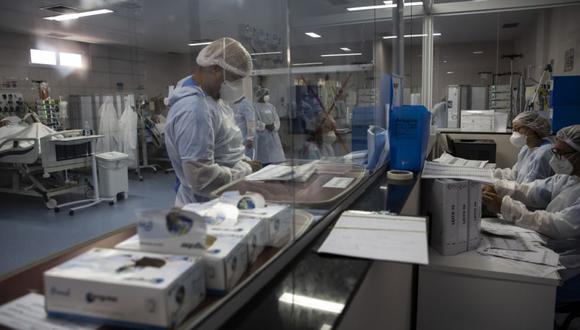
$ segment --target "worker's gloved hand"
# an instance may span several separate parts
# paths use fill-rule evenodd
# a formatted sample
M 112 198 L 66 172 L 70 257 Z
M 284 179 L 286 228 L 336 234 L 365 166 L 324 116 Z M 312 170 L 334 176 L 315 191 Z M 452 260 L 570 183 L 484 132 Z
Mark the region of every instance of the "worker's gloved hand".
M 253 140 L 247 140 L 246 143 L 246 148 L 251 149 L 253 148 Z
M 497 214 L 501 213 L 502 199 L 497 193 L 489 191 L 483 191 L 482 197 L 483 203 L 483 204 L 489 212 L 494 213 L 492 214 Z
M 274 124 L 268 124 L 264 126 L 266 127 L 265 128 L 269 131 L 273 131 L 275 127 Z
M 261 169 L 262 167 L 261 162 L 256 160 L 243 160 L 251 166 L 252 170 L 252 172 L 255 172 Z

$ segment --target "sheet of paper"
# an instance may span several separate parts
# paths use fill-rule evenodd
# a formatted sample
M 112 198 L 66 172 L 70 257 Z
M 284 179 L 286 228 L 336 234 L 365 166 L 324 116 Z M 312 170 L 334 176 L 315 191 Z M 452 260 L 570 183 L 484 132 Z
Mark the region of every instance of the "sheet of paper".
M 482 235 L 482 240 L 479 248 L 490 249 L 498 249 L 518 251 L 531 251 L 534 249 L 522 239 L 518 237 L 512 238 L 502 237 L 500 236 Z
M 451 155 L 445 152 L 439 157 L 433 161 L 435 162 L 454 166 L 469 167 L 478 168 L 483 168 L 487 165 L 488 161 L 474 160 L 470 160 L 457 157 Z
M 481 231 L 484 232 L 499 236 L 514 237 L 520 237 L 526 240 L 530 241 L 534 241 L 545 242 L 545 239 L 539 234 L 533 230 L 520 227 L 514 225 L 504 220 L 496 218 L 482 218 L 481 223 Z
M 491 249 L 479 248 L 478 252 L 485 255 L 491 255 L 504 258 L 551 266 L 555 267 L 559 265 L 559 255 L 555 252 L 551 250 L 546 248 L 540 249 L 533 251 L 518 251 L 495 249 Z
M 44 296 L 36 293 L 31 293 L 4 305 L 0 306 L 0 325 L 15 329 L 26 330 L 79 330 L 98 329 L 98 325 L 48 318 L 44 306 Z
M 450 178 L 463 179 L 487 183 L 492 183 L 496 180 L 493 177 L 491 169 L 479 168 L 469 168 L 437 163 L 438 162 L 425 161 L 424 168 L 422 174 L 422 178 Z
M 325 188 L 338 188 L 343 189 L 349 186 L 349 185 L 354 179 L 355 178 L 341 177 L 334 177 L 329 181 L 325 184 L 322 186 Z
M 347 211 L 340 218 L 318 251 L 320 253 L 326 253 L 378 260 L 382 260 L 422 264 L 428 264 L 428 254 L 426 224 L 425 218 L 399 216 Z
M 313 162 L 297 166 L 281 165 L 272 164 L 267 166 L 260 170 L 245 177 L 246 181 L 266 181 L 271 180 L 284 181 L 288 181 L 292 180 L 300 182 L 304 182 L 308 180 L 316 170 L 316 162 Z

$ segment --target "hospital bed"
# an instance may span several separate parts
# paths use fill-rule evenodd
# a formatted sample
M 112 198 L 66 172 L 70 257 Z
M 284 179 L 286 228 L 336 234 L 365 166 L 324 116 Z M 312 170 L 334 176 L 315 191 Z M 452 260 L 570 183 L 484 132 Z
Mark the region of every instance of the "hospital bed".
M 92 166 L 91 157 L 95 148 L 95 143 L 98 136 L 92 135 L 84 136 L 82 130 L 72 130 L 56 132 L 40 123 L 34 123 L 28 126 L 15 127 L 5 130 L 12 134 L 5 136 L 0 136 L 0 169 L 5 177 L 9 177 L 9 182 L 0 185 L 0 192 L 42 197 L 50 210 L 59 206 L 53 197 L 79 190 L 79 183 L 69 180 L 67 171 Z

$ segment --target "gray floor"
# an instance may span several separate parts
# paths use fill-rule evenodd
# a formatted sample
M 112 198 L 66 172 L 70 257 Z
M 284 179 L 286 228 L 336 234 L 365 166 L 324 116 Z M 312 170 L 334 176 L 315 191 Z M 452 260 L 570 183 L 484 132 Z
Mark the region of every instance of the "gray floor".
M 163 209 L 172 207 L 174 202 L 174 196 L 173 188 L 175 181 L 175 174 L 155 173 L 144 173 L 144 181 L 140 182 L 134 178 L 129 179 L 129 198 L 111 206 L 106 203 L 80 211 L 71 216 L 64 210 L 59 213 L 55 213 L 47 209 L 39 198 L 0 194 L 0 276 L 30 263 L 79 243 L 106 233 L 134 222 L 136 217 L 135 212 L 141 209 Z

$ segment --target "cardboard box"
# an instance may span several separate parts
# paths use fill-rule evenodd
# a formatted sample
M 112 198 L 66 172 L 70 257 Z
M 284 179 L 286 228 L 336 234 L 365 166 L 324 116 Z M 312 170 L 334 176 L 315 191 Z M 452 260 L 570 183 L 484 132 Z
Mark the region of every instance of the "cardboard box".
M 469 205 L 468 209 L 469 214 L 468 219 L 468 250 L 478 249 L 481 238 L 481 229 L 482 199 L 482 184 L 478 182 L 473 181 L 469 181 Z
M 236 285 L 247 268 L 248 262 L 248 251 L 244 243 L 242 238 L 233 236 L 208 236 L 212 242 L 208 244 L 206 250 L 203 255 L 203 260 L 205 271 L 205 284 L 208 292 L 215 294 L 222 294 L 231 289 Z M 150 246 L 141 245 L 138 236 L 136 235 L 116 245 L 116 249 L 136 251 L 149 251 Z
M 173 210 L 147 211 L 138 213 L 138 232 L 140 244 L 148 247 L 145 251 L 183 255 L 202 255 L 205 248 L 206 228 L 204 218 L 194 213 L 175 209 Z
M 465 180 L 456 180 L 450 179 L 448 184 L 452 184 L 456 190 L 458 213 L 458 236 L 457 243 L 462 251 L 467 251 L 468 231 L 468 224 L 469 218 L 468 214 L 469 194 L 469 182 Z
M 205 289 L 203 264 L 201 258 L 189 256 L 176 256 L 130 251 L 121 251 L 109 249 L 93 249 L 44 273 L 44 282 L 47 313 L 51 316 L 102 322 L 127 326 L 137 326 L 172 327 L 179 324 L 205 297 Z
M 268 227 L 266 222 L 260 219 L 250 218 L 243 218 L 238 220 L 237 224 L 233 226 L 209 225 L 207 227 L 207 234 L 215 236 L 233 236 L 242 238 L 242 244 L 246 246 L 248 253 L 248 264 L 249 266 L 255 262 L 268 243 Z
M 249 219 L 247 218 L 259 219 L 265 222 L 268 228 L 268 246 L 280 247 L 286 245 L 293 238 L 294 232 L 294 225 L 292 208 L 288 205 L 282 204 L 277 204 L 269 203 L 264 208 L 245 210 L 240 210 L 240 219 Z
M 457 182 L 447 179 L 429 179 L 424 181 L 423 195 L 424 207 L 429 218 L 430 224 L 430 245 L 443 255 L 455 255 L 460 253 L 466 251 L 466 244 L 459 244 L 458 232 L 460 212 L 461 206 L 458 205 Z

